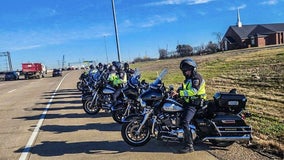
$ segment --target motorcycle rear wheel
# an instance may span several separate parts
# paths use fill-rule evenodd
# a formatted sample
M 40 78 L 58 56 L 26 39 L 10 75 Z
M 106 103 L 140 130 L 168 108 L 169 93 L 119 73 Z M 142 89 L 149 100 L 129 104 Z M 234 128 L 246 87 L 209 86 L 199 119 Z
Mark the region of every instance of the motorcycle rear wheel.
M 89 98 L 84 102 L 83 107 L 84 111 L 88 114 L 92 115 L 97 114 L 100 110 L 100 109 L 97 105 L 95 101 L 93 105 L 92 104 L 92 98 L 93 97 Z
M 151 138 L 150 135 L 150 128 L 145 126 L 143 126 L 139 134 L 136 134 L 136 132 L 138 129 L 140 125 L 140 120 L 134 120 L 129 122 L 123 123 L 121 131 L 122 137 L 126 143 L 132 146 L 142 146 L 149 142 Z
M 227 147 L 233 144 L 235 142 L 233 141 L 224 141 L 210 140 L 210 141 L 214 146 L 223 147 Z

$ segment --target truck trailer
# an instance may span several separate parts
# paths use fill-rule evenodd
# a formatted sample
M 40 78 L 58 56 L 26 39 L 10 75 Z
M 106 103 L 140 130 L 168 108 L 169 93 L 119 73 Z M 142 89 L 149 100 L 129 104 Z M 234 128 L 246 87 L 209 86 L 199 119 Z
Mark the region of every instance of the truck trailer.
M 41 63 L 22 63 L 22 71 L 25 77 L 25 79 L 37 78 L 38 79 L 42 78 L 47 74 L 47 70 L 45 66 Z

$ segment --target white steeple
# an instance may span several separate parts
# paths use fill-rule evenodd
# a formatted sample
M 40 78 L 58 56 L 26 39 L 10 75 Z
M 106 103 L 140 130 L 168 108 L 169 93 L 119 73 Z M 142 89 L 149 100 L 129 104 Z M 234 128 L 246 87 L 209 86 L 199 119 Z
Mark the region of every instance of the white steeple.
M 242 27 L 242 24 L 240 18 L 239 8 L 238 7 L 237 18 L 237 25 L 238 27 Z

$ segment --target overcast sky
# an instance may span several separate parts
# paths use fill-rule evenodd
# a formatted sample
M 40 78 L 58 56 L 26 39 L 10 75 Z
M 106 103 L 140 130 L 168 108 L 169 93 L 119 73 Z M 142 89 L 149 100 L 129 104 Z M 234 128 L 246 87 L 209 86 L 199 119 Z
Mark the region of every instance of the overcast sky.
M 112 0 L 0 0 L 0 52 L 10 51 L 14 69 L 20 69 L 23 62 L 41 62 L 46 64 L 50 68 L 60 67 L 64 55 L 66 64 L 75 64 L 83 61 L 110 62 L 118 59 L 112 10 Z M 194 47 L 202 44 L 206 44 L 210 41 L 216 42 L 217 40 L 215 33 L 218 32 L 224 34 L 229 26 L 236 25 L 237 19 L 237 8 L 240 8 L 241 20 L 243 25 L 255 24 L 284 23 L 284 0 L 114 0 L 115 4 L 117 22 L 120 47 L 120 55 L 122 61 L 132 61 L 134 58 L 147 56 L 153 58 L 159 58 L 158 50 L 161 48 L 171 51 L 175 50 L 177 44 L 188 44 Z M 0 58 L 0 70 L 7 68 L 5 59 L 2 55 Z

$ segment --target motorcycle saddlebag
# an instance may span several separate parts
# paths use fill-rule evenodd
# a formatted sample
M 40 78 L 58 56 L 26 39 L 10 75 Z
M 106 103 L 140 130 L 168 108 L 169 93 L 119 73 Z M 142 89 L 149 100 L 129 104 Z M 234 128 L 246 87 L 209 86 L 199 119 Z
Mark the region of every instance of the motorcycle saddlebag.
M 138 98 L 139 94 L 139 93 L 138 89 L 131 87 L 127 85 L 127 86 L 122 89 L 123 94 L 128 98 L 133 99 L 131 100 L 136 100 Z
M 222 136 L 241 136 L 249 134 L 251 134 L 252 130 L 252 128 L 245 123 L 245 122 L 240 116 L 236 115 L 231 115 L 227 114 L 229 115 L 217 115 L 211 120 L 214 122 L 217 129 L 221 135 Z
M 244 94 L 228 93 L 218 92 L 213 96 L 216 107 L 216 109 L 218 112 L 233 113 L 235 114 L 238 113 L 244 109 L 245 109 L 245 107 L 247 100 Z

